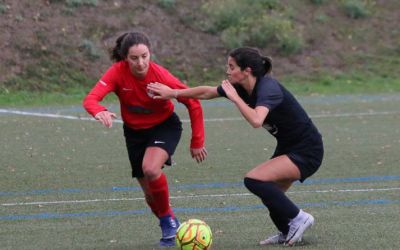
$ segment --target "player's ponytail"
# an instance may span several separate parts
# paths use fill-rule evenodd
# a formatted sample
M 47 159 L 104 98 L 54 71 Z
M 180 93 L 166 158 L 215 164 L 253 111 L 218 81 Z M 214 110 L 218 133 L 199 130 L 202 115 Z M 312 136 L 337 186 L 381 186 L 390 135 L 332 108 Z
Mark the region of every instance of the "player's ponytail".
M 114 48 L 112 48 L 111 55 L 111 59 L 116 62 L 123 60 L 124 60 L 124 58 L 121 54 L 121 45 L 123 40 L 128 34 L 129 33 L 124 33 L 124 34 L 117 38 Z
M 116 62 L 121 61 L 126 59 L 129 49 L 133 46 L 137 45 L 142 44 L 148 47 L 149 51 L 151 47 L 150 41 L 146 34 L 138 32 L 128 32 L 130 33 L 125 33 L 117 38 L 115 45 L 112 49 L 111 52 L 111 59 Z
M 267 56 L 261 56 L 262 60 L 263 60 L 264 68 L 266 73 L 263 75 L 270 74 L 272 70 L 272 58 L 271 58 Z

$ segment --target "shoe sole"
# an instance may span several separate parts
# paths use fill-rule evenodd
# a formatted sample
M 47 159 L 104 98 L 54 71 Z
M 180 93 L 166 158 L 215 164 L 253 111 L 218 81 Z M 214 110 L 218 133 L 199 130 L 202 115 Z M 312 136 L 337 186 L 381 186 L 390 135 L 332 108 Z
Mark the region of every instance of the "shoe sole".
M 304 223 L 305 225 L 299 228 L 296 232 L 291 239 L 286 242 L 285 245 L 289 246 L 293 246 L 297 243 L 301 241 L 300 239 L 302 239 L 302 236 L 307 229 L 311 227 L 314 223 L 314 219 L 312 215 L 309 215 L 309 217 Z
M 270 239 L 271 240 L 265 239 L 267 240 L 263 240 L 259 242 L 260 247 L 261 246 L 272 245 L 281 245 L 285 243 L 285 240 L 277 240 L 277 241 Z M 278 236 L 273 236 L 276 237 Z
M 282 241 L 284 242 L 266 242 L 260 241 L 259 244 L 261 246 L 266 246 L 270 245 L 268 246 L 277 245 L 282 245 L 286 242 Z
M 266 246 L 281 245 L 286 245 L 286 241 L 272 242 L 268 242 L 260 241 L 259 244 L 261 246 Z M 296 242 L 296 244 L 301 243 L 302 243 L 302 237 L 300 237 Z

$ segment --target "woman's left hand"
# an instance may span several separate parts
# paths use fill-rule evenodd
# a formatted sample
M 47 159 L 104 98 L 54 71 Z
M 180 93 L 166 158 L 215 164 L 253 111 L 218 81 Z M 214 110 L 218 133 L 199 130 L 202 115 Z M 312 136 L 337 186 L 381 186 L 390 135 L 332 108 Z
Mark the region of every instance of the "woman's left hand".
M 190 150 L 192 158 L 196 159 L 197 163 L 199 163 L 206 159 L 208 153 L 205 147 L 201 147 L 203 148 L 191 148 Z
M 227 96 L 230 100 L 234 102 L 240 98 L 236 90 L 233 86 L 229 81 L 230 80 L 223 80 L 221 85 Z
M 150 83 L 147 85 L 147 89 L 149 92 L 150 90 L 153 95 L 152 97 L 153 99 L 157 99 L 166 100 L 171 99 L 176 97 L 176 90 L 172 89 L 169 87 L 161 83 L 155 82 L 152 83 Z

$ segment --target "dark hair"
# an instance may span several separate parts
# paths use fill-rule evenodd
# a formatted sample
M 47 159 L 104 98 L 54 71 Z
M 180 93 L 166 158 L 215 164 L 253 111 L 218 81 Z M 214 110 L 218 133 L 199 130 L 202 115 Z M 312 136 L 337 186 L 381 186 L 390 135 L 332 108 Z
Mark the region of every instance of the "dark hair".
M 242 70 L 246 69 L 247 67 L 251 68 L 252 75 L 256 77 L 261 77 L 271 72 L 272 68 L 272 59 L 269 57 L 261 55 L 257 49 L 248 47 L 244 47 L 240 48 L 233 49 L 228 55 L 233 58 L 241 69 Z
M 127 56 L 129 49 L 133 46 L 137 45 L 142 44 L 146 45 L 149 49 L 150 51 L 151 46 L 150 41 L 147 35 L 143 33 L 137 32 L 127 32 L 129 33 L 125 33 L 116 39 L 115 45 L 111 52 L 111 59 L 116 62 L 124 60 Z

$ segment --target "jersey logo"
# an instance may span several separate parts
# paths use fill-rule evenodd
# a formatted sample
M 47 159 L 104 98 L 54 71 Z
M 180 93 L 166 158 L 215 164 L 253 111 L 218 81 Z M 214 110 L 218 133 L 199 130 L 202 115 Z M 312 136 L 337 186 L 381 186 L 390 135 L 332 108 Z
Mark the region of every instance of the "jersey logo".
M 165 142 L 163 141 L 156 141 L 158 140 L 154 141 L 154 144 L 165 144 Z

